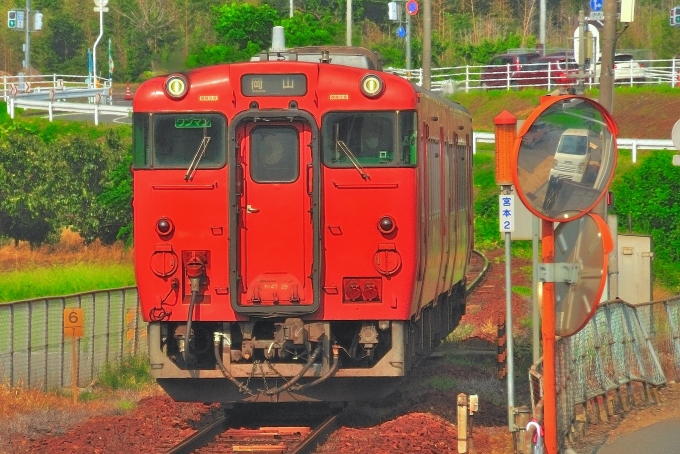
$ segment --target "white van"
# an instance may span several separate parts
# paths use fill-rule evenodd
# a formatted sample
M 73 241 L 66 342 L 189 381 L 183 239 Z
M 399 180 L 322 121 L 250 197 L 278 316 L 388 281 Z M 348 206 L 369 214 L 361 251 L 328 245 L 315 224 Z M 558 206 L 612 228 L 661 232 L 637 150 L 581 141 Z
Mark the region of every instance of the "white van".
M 560 179 L 567 179 L 575 182 L 580 183 L 589 166 L 592 150 L 595 145 L 590 143 L 590 131 L 587 129 L 568 129 L 561 135 L 554 158 L 552 169 L 550 171 L 550 176 L 554 176 Z

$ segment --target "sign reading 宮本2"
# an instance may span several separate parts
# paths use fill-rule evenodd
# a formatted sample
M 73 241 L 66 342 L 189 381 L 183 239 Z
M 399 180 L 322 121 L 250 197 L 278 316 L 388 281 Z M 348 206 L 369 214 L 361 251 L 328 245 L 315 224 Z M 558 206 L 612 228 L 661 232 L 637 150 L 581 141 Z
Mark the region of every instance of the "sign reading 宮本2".
M 499 208 L 500 230 L 502 232 L 514 232 L 514 195 L 499 195 Z

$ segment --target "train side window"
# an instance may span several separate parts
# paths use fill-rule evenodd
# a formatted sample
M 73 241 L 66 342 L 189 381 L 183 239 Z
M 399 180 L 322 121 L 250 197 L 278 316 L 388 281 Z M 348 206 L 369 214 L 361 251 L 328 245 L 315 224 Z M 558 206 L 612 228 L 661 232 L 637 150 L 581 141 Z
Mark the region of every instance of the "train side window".
M 401 120 L 402 113 L 392 112 L 333 112 L 325 115 L 322 121 L 322 135 L 323 163 L 329 167 L 350 168 L 356 164 L 362 167 L 389 167 L 415 164 L 415 136 L 411 137 L 415 129 L 413 122 L 414 112 L 405 112 L 405 119 Z M 399 130 L 402 122 L 407 126 L 403 134 Z
M 299 140 L 297 128 L 286 126 L 265 126 L 254 128 L 250 134 L 250 172 L 252 180 L 259 183 L 284 183 L 296 181 L 299 176 Z
M 401 164 L 417 165 L 417 116 L 415 111 L 403 111 L 398 113 L 399 123 L 399 134 L 401 150 Z
M 132 118 L 133 126 L 133 166 L 136 168 L 144 168 L 150 166 L 151 147 L 150 124 L 150 114 L 146 113 L 134 113 Z
M 153 150 L 150 166 L 154 168 L 178 168 L 187 169 L 197 155 L 199 159 L 197 168 L 218 168 L 226 165 L 226 120 L 221 114 L 200 114 L 174 113 L 172 114 L 156 114 L 151 117 Z

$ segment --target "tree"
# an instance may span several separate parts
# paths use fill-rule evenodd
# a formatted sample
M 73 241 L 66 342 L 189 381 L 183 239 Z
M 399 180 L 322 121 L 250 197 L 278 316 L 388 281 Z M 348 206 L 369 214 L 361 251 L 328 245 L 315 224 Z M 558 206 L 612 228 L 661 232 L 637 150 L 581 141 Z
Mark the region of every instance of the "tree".
M 38 245 L 57 236 L 56 210 L 54 202 L 52 162 L 49 151 L 39 137 L 20 127 L 14 127 L 0 135 L 0 206 L 0 235 L 14 239 L 16 245 L 20 241 L 28 241 L 32 245 Z
M 311 14 L 307 13 L 297 13 L 291 18 L 285 18 L 279 21 L 279 25 L 283 26 L 285 34 L 287 47 L 293 47 L 337 44 L 337 37 L 340 35 L 341 27 L 339 23 L 333 20 L 331 16 L 325 15 L 319 19 Z
M 233 3 L 230 5 L 223 5 L 215 10 L 216 16 L 214 28 L 217 33 L 219 42 L 214 45 L 205 46 L 192 54 L 188 60 L 188 67 L 242 61 L 247 61 L 251 57 L 270 45 L 272 29 L 279 13 L 268 5 L 258 6 L 247 4 L 238 5 Z
M 269 47 L 271 39 L 272 28 L 279 17 L 278 12 L 274 9 L 267 5 L 257 6 L 246 4 L 239 4 L 233 3 L 230 5 L 224 5 L 215 11 L 218 15 L 215 25 L 215 29 L 223 40 L 223 44 L 236 44 L 239 49 L 244 49 L 250 46 L 253 48 L 257 47 L 260 50 Z
M 143 42 L 149 59 L 149 63 L 153 72 L 156 62 L 163 51 L 173 46 L 178 37 L 178 27 L 180 12 L 173 1 L 163 0 L 136 0 L 121 3 L 121 7 L 114 7 L 115 12 L 126 19 L 130 27 L 128 38 L 129 45 L 134 47 Z M 143 51 L 137 55 L 144 55 Z

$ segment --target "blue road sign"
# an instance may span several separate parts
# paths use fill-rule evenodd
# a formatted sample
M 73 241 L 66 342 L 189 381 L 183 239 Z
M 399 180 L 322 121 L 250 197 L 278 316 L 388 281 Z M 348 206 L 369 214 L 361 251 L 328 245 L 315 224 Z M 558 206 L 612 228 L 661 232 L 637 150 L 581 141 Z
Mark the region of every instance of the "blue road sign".
M 590 0 L 590 7 L 591 11 L 596 12 L 601 11 L 603 6 L 603 0 Z
M 405 38 L 406 34 L 406 31 L 404 27 L 402 26 L 400 26 L 397 30 L 397 36 L 400 38 Z

